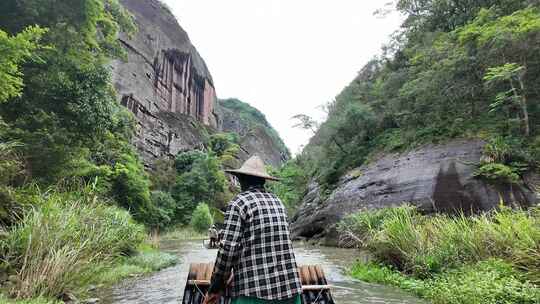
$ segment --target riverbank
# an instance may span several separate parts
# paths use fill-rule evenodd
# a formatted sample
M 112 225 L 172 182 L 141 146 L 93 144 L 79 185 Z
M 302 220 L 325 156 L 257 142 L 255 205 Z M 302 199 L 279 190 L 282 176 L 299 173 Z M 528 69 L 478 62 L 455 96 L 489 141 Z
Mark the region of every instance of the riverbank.
M 7 292 L 7 288 L 3 290 L 4 295 L 0 289 L 0 303 L 15 304 L 54 304 L 66 302 L 75 302 L 80 300 L 84 303 L 87 299 L 99 299 L 98 291 L 115 285 L 128 278 L 132 278 L 149 274 L 174 265 L 178 263 L 178 257 L 161 251 L 157 248 L 153 248 L 149 243 L 143 243 L 132 256 L 120 257 L 106 264 L 93 264 L 96 269 L 91 276 L 82 278 L 71 287 L 73 288 L 62 295 L 62 301 L 51 297 L 46 297 L 38 296 L 34 298 L 22 299 L 11 299 L 6 296 Z
M 504 209 L 487 214 L 470 217 L 460 216 L 451 217 L 443 215 L 425 216 L 410 207 L 364 212 L 350 216 L 340 224 L 340 229 L 345 241 L 354 244 L 373 255 L 373 261 L 368 263 L 357 263 L 350 268 L 350 273 L 353 277 L 368 282 L 395 286 L 438 304 L 536 303 L 540 303 L 540 246 L 540 209 L 520 210 Z
M 163 239 L 180 241 L 197 240 L 203 240 L 208 239 L 208 237 L 206 233 L 201 233 L 188 226 L 184 227 L 180 227 L 172 229 L 164 233 L 164 234 L 161 238 Z
M 60 299 L 64 300 L 85 299 L 92 297 L 92 291 L 114 284 L 126 278 L 149 273 L 173 265 L 177 262 L 177 257 L 160 251 L 159 242 L 153 237 L 147 235 L 147 229 L 142 225 L 134 221 L 128 212 L 109 204 L 96 194 L 91 187 L 66 192 L 53 189 L 46 191 L 33 188 L 19 190 L 12 195 L 20 202 L 30 202 L 19 222 L 6 229 L 0 240 L 0 302 L 17 303 L 48 303 Z

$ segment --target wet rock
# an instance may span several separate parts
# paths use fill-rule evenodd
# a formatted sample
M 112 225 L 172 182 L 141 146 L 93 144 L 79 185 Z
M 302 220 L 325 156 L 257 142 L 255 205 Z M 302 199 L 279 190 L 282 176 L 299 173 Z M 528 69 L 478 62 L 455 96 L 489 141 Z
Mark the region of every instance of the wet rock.
M 502 199 L 507 205 L 516 206 L 531 205 L 537 202 L 537 198 L 531 186 L 506 185 L 496 187 L 473 177 L 475 167 L 479 162 L 485 142 L 479 140 L 456 140 L 443 145 L 430 145 L 402 154 L 388 155 L 354 170 L 349 174 L 342 177 L 336 189 L 325 200 L 320 197 L 318 184 L 311 184 L 299 210 L 292 219 L 291 230 L 293 238 L 309 238 L 320 239 L 321 243 L 327 245 L 338 245 L 338 236 L 334 225 L 346 215 L 363 210 L 400 206 L 406 202 L 416 206 L 425 213 L 438 212 L 450 213 L 460 211 L 471 213 L 493 209 Z
M 98 298 L 92 298 L 84 300 L 83 299 L 82 303 L 87 304 L 96 304 L 100 302 L 100 299 Z
M 94 285 L 89 285 L 91 286 L 88 286 L 87 290 L 88 292 L 92 292 L 96 290 L 98 288 Z

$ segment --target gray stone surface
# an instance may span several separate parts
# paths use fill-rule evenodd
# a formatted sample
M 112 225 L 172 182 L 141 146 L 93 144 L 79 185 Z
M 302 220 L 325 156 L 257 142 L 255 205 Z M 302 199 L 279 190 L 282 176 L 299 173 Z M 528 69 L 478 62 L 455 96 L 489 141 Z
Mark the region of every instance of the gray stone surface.
M 217 101 L 211 76 L 204 62 L 191 43 L 185 31 L 181 28 L 172 14 L 156 0 L 121 0 L 121 2 L 134 16 L 138 31 L 132 38 L 122 35 L 120 39 L 128 53 L 127 61 L 116 61 L 112 63 L 114 85 L 122 104 L 134 114 L 137 120 L 137 128 L 134 143 L 142 155 L 145 164 L 150 165 L 157 159 L 165 156 L 176 155 L 179 151 L 197 148 L 202 145 L 201 129 L 203 125 L 210 129 L 219 129 L 219 117 L 216 109 Z
M 111 64 L 114 85 L 121 103 L 133 113 L 137 121 L 137 126 L 133 143 L 137 148 L 146 166 L 151 168 L 156 159 L 175 156 L 178 152 L 204 148 L 204 134 L 222 130 L 223 109 L 218 104 L 211 75 L 204 61 L 191 43 L 187 34 L 180 26 L 172 13 L 157 0 L 120 0 L 134 17 L 139 31 L 132 37 L 121 35 L 120 39 L 128 54 L 127 61 L 116 61 Z M 240 126 L 225 131 L 240 133 L 242 139 L 238 162 L 245 160 L 253 154 L 259 154 L 268 164 L 279 165 L 283 162 L 282 152 L 261 130 Z
M 507 185 L 495 187 L 473 177 L 475 166 L 480 160 L 484 143 L 479 140 L 457 140 L 443 145 L 423 147 L 401 155 L 397 154 L 388 155 L 352 171 L 341 179 L 337 187 L 325 201 L 321 199 L 317 184 L 311 184 L 299 210 L 292 220 L 291 232 L 294 238 L 320 239 L 323 244 L 334 245 L 338 242 L 335 224 L 346 215 L 363 210 L 399 206 L 407 202 L 418 207 L 424 212 L 453 212 L 460 210 L 469 213 L 492 209 L 498 205 L 501 199 L 508 205 L 531 205 L 537 201 L 535 193 L 527 186 Z

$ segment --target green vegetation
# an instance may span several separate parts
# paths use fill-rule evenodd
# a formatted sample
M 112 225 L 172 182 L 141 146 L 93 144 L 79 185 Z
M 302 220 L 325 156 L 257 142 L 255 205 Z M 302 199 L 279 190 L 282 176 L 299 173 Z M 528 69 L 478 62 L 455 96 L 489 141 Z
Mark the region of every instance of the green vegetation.
M 206 230 L 209 226 L 204 223 L 218 221 L 222 220 L 221 211 L 232 197 L 231 188 L 222 169 L 237 160 L 234 157 L 238 150 L 237 136 L 229 133 L 217 133 L 209 136 L 206 151 L 193 150 L 179 153 L 174 160 L 164 159 L 158 160 L 155 164 L 155 169 L 151 175 L 152 187 L 151 198 L 153 205 L 158 210 L 156 219 L 157 227 L 178 231 L 189 230 L 188 224 L 200 233 Z M 194 214 L 201 215 L 205 213 L 203 217 L 195 221 Z
M 0 294 L 0 303 L 9 304 L 59 304 L 63 302 L 55 300 L 54 300 L 43 298 L 38 298 L 26 300 L 16 300 L 10 299 Z
M 30 26 L 15 36 L 9 37 L 6 32 L 0 30 L 0 47 L 3 55 L 0 61 L 0 103 L 12 97 L 20 96 L 23 86 L 22 74 L 20 71 L 20 65 L 26 61 L 38 58 L 33 58 L 33 52 L 40 47 L 38 42 L 43 34 L 47 31 L 35 26 Z
M 225 109 L 233 112 L 238 115 L 243 125 L 248 127 L 247 133 L 255 129 L 259 128 L 264 131 L 267 135 L 279 149 L 281 151 L 290 157 L 290 152 L 275 129 L 269 123 L 263 113 L 246 103 L 234 98 L 219 100 L 219 104 Z
M 197 232 L 193 228 L 188 226 L 187 226 L 182 227 L 169 229 L 165 235 L 163 237 L 164 239 L 177 240 L 203 240 L 208 238 L 207 230 L 202 233 Z
M 147 246 L 141 246 L 137 255 L 126 257 L 121 257 L 116 260 L 112 266 L 106 267 L 100 270 L 99 274 L 93 279 L 93 283 L 109 285 L 119 282 L 123 279 L 137 275 L 141 275 L 160 270 L 173 265 L 177 263 L 178 258 L 177 257 L 157 250 Z
M 5 59 L 6 73 L 14 77 L 10 80 L 2 78 L 2 85 L 8 85 L 7 94 L 0 106 L 0 116 L 3 122 L 0 128 L 0 142 L 10 146 L 13 153 L 24 159 L 24 177 L 8 181 L 10 187 L 17 187 L 29 180 L 43 188 L 59 184 L 96 183 L 96 190 L 101 195 L 113 199 L 118 206 L 128 209 L 137 220 L 151 226 L 157 222 L 158 209 L 151 203 L 149 188 L 150 183 L 142 165 L 129 143 L 134 124 L 131 114 L 118 104 L 110 79 L 109 60 L 117 58 L 124 58 L 125 52 L 116 37 L 121 30 L 129 34 L 136 30 L 131 17 L 116 0 L 93 0 L 61 1 L 52 6 L 46 1 L 38 0 L 27 1 L 23 4 L 11 0 L 0 3 L 1 16 L 0 23 L 2 45 L 11 53 Z
M 179 154 L 176 159 L 175 164 L 178 175 L 176 182 L 172 190 L 172 197 L 177 201 L 176 223 L 187 224 L 190 222 L 191 215 L 200 203 L 209 202 L 212 207 L 219 208 L 224 207 L 230 195 L 227 190 L 227 181 L 221 167 L 220 159 L 210 153 L 206 153 L 198 151 L 191 151 Z
M 537 303 L 540 299 L 540 289 L 536 286 L 523 279 L 522 274 L 517 271 L 508 263 L 500 260 L 489 260 L 447 271 L 428 279 L 422 280 L 410 277 L 383 265 L 373 264 L 356 264 L 351 270 L 351 275 L 358 279 L 369 282 L 394 286 L 413 293 L 421 297 L 428 299 L 435 304 L 471 304 L 494 303 Z
M 135 119 L 117 101 L 111 82 L 109 62 L 113 59 L 125 59 L 125 52 L 117 37 L 121 31 L 130 36 L 136 29 L 132 17 L 116 0 L 91 0 L 57 1 L 35 0 L 23 1 L 8 0 L 0 2 L 0 67 L 0 192 L 0 294 L 0 300 L 16 303 L 48 303 L 68 292 L 82 292 L 87 283 L 111 283 L 132 273 L 145 273 L 171 264 L 175 258 L 154 251 L 143 250 L 146 231 L 162 227 L 170 222 L 170 195 L 150 192 L 151 182 L 130 142 Z M 5 300 L 7 295 L 18 299 Z
M 268 189 L 278 196 L 286 207 L 288 211 L 289 215 L 293 215 L 300 204 L 302 198 L 308 182 L 308 177 L 305 171 L 300 164 L 300 159 L 296 158 L 291 160 L 290 160 L 278 169 L 270 168 L 269 172 L 274 176 L 278 177 L 281 181 L 272 182 L 268 184 Z
M 493 163 L 479 170 L 479 176 L 492 180 L 515 182 L 523 166 L 535 165 L 538 147 L 534 144 L 539 136 L 538 119 L 540 109 L 535 102 L 539 98 L 537 87 L 540 68 L 540 44 L 537 37 L 540 32 L 540 10 L 537 3 L 525 0 L 513 1 L 469 1 L 465 4 L 456 0 L 424 1 L 399 0 L 396 9 L 407 16 L 402 28 L 384 48 L 382 54 L 367 64 L 353 81 L 327 106 L 328 116 L 300 157 L 305 159 L 305 170 L 325 188 L 331 188 L 346 171 L 363 164 L 378 152 L 402 151 L 425 143 L 435 143 L 458 137 L 473 137 L 491 140 L 498 138 L 513 142 L 512 147 L 528 156 L 523 164 Z M 300 126 L 309 129 L 319 127 L 309 117 L 299 114 Z
M 204 203 L 200 203 L 197 207 L 193 212 L 190 223 L 194 230 L 199 233 L 203 233 L 209 229 L 213 223 L 212 215 L 211 214 L 208 205 Z
M 127 212 L 100 201 L 91 188 L 67 192 L 50 191 L 42 192 L 35 190 L 21 194 L 32 200 L 33 208 L 29 209 L 22 220 L 8 230 L 5 238 L 0 240 L 0 254 L 2 261 L 0 268 L 16 277 L 7 288 L 10 294 L 20 298 L 43 297 L 55 297 L 80 286 L 96 274 L 97 265 L 110 263 L 116 258 L 134 253 L 145 237 L 144 228 L 133 221 Z
M 351 271 L 353 276 L 366 281 L 397 286 L 438 303 L 536 303 L 540 298 L 540 266 L 538 259 L 540 252 L 537 245 L 540 241 L 540 214 L 538 208 L 527 211 L 506 209 L 472 217 L 458 216 L 452 217 L 444 215 L 426 216 L 419 214 L 413 207 L 404 207 L 362 212 L 347 217 L 339 226 L 344 242 L 366 249 L 373 255 L 374 261 L 369 264 L 356 264 Z
M 237 164 L 236 156 L 240 148 L 238 135 L 235 133 L 218 133 L 210 136 L 209 143 L 208 143 L 210 151 L 212 151 L 220 160 L 223 166 L 228 167 L 235 167 L 239 164 Z

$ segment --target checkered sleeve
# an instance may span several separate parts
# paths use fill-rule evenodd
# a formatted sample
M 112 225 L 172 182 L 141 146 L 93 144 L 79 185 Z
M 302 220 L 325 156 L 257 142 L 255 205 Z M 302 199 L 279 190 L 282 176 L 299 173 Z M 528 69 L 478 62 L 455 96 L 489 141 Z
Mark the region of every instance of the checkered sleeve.
M 230 276 L 232 268 L 237 264 L 241 248 L 241 237 L 242 239 L 244 221 L 242 212 L 238 204 L 241 200 L 237 199 L 228 204 L 224 219 L 224 227 L 220 234 L 220 238 L 221 240 L 211 280 L 210 293 L 217 293 L 225 290 L 227 280 Z

